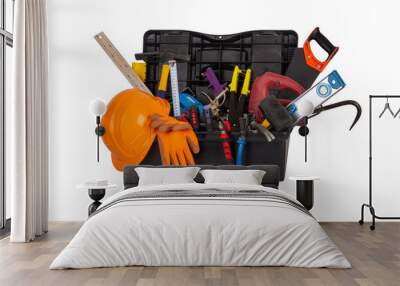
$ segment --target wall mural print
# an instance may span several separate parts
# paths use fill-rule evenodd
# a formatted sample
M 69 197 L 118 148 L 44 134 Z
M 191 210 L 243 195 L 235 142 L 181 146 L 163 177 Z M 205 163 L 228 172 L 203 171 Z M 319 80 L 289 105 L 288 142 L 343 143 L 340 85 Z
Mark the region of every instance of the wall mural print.
M 256 164 L 275 164 L 281 167 L 282 179 L 285 175 L 289 138 L 293 127 L 299 126 L 299 134 L 305 137 L 305 161 L 307 161 L 307 148 L 308 120 L 327 110 L 346 105 L 356 106 L 357 112 L 352 128 L 361 116 L 361 107 L 356 101 L 348 100 L 329 105 L 322 105 L 345 87 L 345 82 L 336 70 L 331 71 L 319 82 L 315 83 L 316 78 L 322 73 L 339 50 L 316 27 L 307 38 L 302 48 L 298 47 L 296 32 L 271 30 L 246 32 L 230 35 L 212 35 L 180 30 L 151 30 L 145 33 L 143 53 L 135 54 L 137 61 L 129 65 L 103 32 L 96 35 L 95 39 L 133 87 L 118 94 L 109 102 L 96 131 L 110 151 L 114 167 L 120 172 L 125 165 L 144 163 L 170 165 L 217 164 L 241 165 Z M 313 54 L 312 41 L 328 54 L 323 61 Z

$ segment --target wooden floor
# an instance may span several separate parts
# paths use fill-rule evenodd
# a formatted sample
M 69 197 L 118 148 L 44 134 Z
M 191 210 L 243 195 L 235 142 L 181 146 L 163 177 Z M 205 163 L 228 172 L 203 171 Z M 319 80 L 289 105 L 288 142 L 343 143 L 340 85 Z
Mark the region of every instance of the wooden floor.
M 225 285 L 229 286 L 240 285 L 246 286 L 277 285 L 369 285 L 396 286 L 400 285 L 400 223 L 382 223 L 378 224 L 375 232 L 370 231 L 367 225 L 361 226 L 356 223 L 322 223 L 323 227 L 354 266 L 351 270 L 329 269 L 310 269 L 279 267 L 134 267 L 91 269 L 85 270 L 48 270 L 48 266 L 80 227 L 80 223 L 52 223 L 48 234 L 35 242 L 27 244 L 10 244 L 7 238 L 0 241 L 0 286 L 37 285 L 67 286 L 84 285 L 132 285 L 143 286 L 164 285 L 168 286 L 191 285 Z

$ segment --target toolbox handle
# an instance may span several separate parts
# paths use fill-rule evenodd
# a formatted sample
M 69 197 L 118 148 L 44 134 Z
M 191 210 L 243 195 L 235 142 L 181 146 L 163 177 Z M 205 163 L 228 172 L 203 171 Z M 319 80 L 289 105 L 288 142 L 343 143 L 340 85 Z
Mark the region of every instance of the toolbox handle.
M 305 59 L 308 65 L 320 72 L 324 71 L 323 70 L 337 52 L 339 48 L 335 46 L 320 32 L 319 27 L 316 27 L 311 33 L 306 40 L 303 47 L 304 51 Z M 310 42 L 314 40 L 318 43 L 320 47 L 328 53 L 328 58 L 324 61 L 320 61 L 316 58 L 311 49 Z

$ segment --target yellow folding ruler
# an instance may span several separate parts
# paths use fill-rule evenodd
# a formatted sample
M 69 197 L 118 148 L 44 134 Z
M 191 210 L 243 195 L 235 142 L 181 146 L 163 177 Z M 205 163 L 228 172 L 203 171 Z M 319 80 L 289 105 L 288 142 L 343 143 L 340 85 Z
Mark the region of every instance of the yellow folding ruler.
M 131 67 L 112 43 L 105 34 L 104 32 L 100 32 L 94 37 L 99 44 L 117 67 L 133 87 L 138 88 L 150 94 L 152 94 L 148 88 L 136 73 L 132 69 Z

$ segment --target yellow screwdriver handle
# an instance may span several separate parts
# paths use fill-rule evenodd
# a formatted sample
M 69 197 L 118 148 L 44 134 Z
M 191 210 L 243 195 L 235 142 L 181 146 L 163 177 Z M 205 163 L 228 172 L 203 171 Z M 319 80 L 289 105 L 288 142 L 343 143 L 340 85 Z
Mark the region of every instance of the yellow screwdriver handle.
M 267 129 L 271 126 L 270 122 L 266 119 L 264 119 L 261 123 L 262 126 Z
M 238 83 L 239 75 L 242 71 L 239 68 L 239 66 L 235 65 L 232 75 L 231 83 L 229 85 L 230 92 L 235 93 L 237 93 L 238 87 Z
M 160 78 L 158 90 L 161 91 L 165 92 L 167 91 L 167 87 L 169 76 L 169 64 L 163 64 Z
M 132 62 L 132 69 L 139 77 L 144 83 L 146 79 L 146 63 L 144 62 Z
M 251 74 L 251 69 L 247 69 L 245 74 L 245 78 L 243 84 L 241 92 L 241 95 L 243 95 L 247 96 L 250 92 L 250 88 Z

